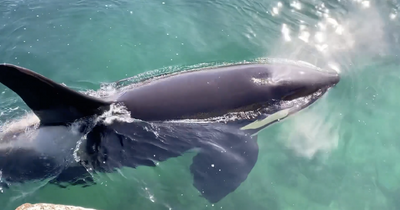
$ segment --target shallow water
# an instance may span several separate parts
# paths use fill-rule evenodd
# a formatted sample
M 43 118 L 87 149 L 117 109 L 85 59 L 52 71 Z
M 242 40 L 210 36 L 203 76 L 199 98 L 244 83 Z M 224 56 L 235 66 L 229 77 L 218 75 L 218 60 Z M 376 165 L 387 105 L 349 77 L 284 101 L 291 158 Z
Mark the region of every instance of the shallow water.
M 291 1 L 219 1 L 183 1 L 177 0 L 139 1 L 84 1 L 80 0 L 60 1 L 5 0 L 0 3 L 0 62 L 7 62 L 26 67 L 77 90 L 98 90 L 101 85 L 146 72 L 167 72 L 191 66 L 212 65 L 224 62 L 229 63 L 270 58 L 279 58 L 305 61 L 322 68 L 333 69 L 341 72 L 342 81 L 313 106 L 263 131 L 259 137 L 260 154 L 257 164 L 245 182 L 233 193 L 213 206 L 200 197 L 193 186 L 189 170 L 192 154 L 168 160 L 155 168 L 122 169 L 118 174 L 97 175 L 98 185 L 86 188 L 74 187 L 63 189 L 49 185 L 39 188 L 41 183 L 23 186 L 9 193 L 0 194 L 0 204 L 4 210 L 10 210 L 26 202 L 48 202 L 104 209 L 264 209 L 278 210 L 299 209 L 303 210 L 346 209 L 400 209 L 398 198 L 400 194 L 400 165 L 397 161 L 400 157 L 399 130 L 396 123 L 400 117 L 398 92 L 400 88 L 400 26 L 399 1 L 367 1 L 357 0 L 323 1 L 313 0 Z M 0 104 L 0 122 L 4 123 L 29 111 L 24 103 L 10 90 L 1 85 Z

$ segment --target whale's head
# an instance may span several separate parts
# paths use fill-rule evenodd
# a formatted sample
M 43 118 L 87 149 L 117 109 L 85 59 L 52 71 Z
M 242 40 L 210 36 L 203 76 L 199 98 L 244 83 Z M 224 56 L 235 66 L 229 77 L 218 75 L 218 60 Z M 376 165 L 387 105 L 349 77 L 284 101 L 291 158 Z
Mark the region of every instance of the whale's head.
M 276 81 L 276 92 L 283 102 L 297 102 L 297 107 L 292 108 L 292 111 L 297 111 L 306 107 L 320 98 L 331 88 L 335 86 L 339 83 L 340 79 L 340 75 L 335 71 L 323 71 L 316 68 L 303 66 L 295 67 L 292 66 L 291 68 L 287 67 L 283 67 L 273 71 L 272 76 L 273 80 Z
M 252 91 L 250 99 L 252 104 L 257 104 L 264 113 L 271 115 L 281 111 L 283 111 L 285 117 L 306 108 L 319 99 L 331 88 L 340 82 L 340 76 L 338 72 L 334 71 L 321 70 L 311 65 L 287 64 L 264 64 L 260 65 L 251 65 L 246 73 L 247 77 L 251 80 Z M 254 107 L 250 105 L 249 109 L 254 109 Z M 250 104 L 247 100 L 244 102 Z
M 272 65 L 257 65 L 249 71 L 252 77 L 251 79 L 253 83 L 255 92 L 252 98 L 257 98 L 257 104 L 259 104 L 259 108 L 255 114 L 256 118 L 261 119 L 253 122 L 243 127 L 244 130 L 253 130 L 257 132 L 262 129 L 273 123 L 283 119 L 304 109 L 320 99 L 328 90 L 340 82 L 340 76 L 337 72 L 321 70 L 313 66 L 303 65 L 274 64 Z
M 315 67 L 306 65 L 275 64 L 273 65 L 263 65 L 262 67 L 254 68 L 252 72 L 252 76 L 251 80 L 257 85 L 259 90 L 270 99 L 274 101 L 291 101 L 314 95 L 317 96 L 321 96 L 329 89 L 339 83 L 340 79 L 340 75 L 335 71 L 329 71 L 321 70 Z
M 340 76 L 337 72 L 329 71 L 324 71 L 309 67 L 309 68 L 302 66 L 278 66 L 271 70 L 270 74 L 269 81 L 274 88 L 276 93 L 275 97 L 284 101 L 289 101 L 300 98 L 312 95 L 318 93 L 324 93 L 330 88 L 336 85 L 340 80 Z

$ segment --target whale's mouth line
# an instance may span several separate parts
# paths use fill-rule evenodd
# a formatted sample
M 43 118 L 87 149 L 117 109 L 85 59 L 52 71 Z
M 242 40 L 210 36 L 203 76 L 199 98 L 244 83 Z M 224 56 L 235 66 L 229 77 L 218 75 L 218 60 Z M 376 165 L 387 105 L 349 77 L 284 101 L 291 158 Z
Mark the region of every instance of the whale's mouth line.
M 319 89 L 319 90 L 313 93 L 306 96 L 288 101 L 282 101 L 280 104 L 281 108 L 284 109 L 287 107 L 288 110 L 289 108 L 289 115 L 297 112 L 309 106 L 320 98 L 327 92 L 329 88 L 322 88 L 324 89 Z
M 186 119 L 168 120 L 163 122 L 170 123 L 215 123 L 227 123 L 236 121 L 241 120 L 255 120 L 262 115 L 272 115 L 282 110 L 287 110 L 288 114 L 284 118 L 306 108 L 323 96 L 329 89 L 331 87 L 327 87 L 318 90 L 311 94 L 298 98 L 292 100 L 282 101 L 273 104 L 255 111 L 245 111 L 231 112 L 227 114 L 220 116 L 212 117 L 201 119 Z

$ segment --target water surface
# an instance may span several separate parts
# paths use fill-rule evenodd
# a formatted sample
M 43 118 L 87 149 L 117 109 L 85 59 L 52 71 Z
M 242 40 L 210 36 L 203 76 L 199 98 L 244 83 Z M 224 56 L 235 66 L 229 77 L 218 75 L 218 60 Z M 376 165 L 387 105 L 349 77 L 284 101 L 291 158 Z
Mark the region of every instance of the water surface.
M 154 168 L 123 169 L 118 173 L 97 176 L 99 184 L 88 188 L 72 187 L 64 190 L 50 185 L 42 187 L 38 184 L 23 186 L 11 192 L 0 194 L 0 203 L 4 210 L 11 210 L 25 202 L 46 202 L 75 205 L 109 210 L 118 209 L 236 209 L 307 210 L 400 209 L 400 163 L 400 147 L 398 123 L 400 118 L 398 93 L 400 89 L 400 26 L 399 1 L 325 0 L 278 1 L 270 0 L 256 1 L 252 0 L 236 1 L 218 0 L 196 1 L 170 0 L 135 0 L 88 1 L 78 0 L 65 1 L 55 0 L 5 0 L 0 3 L 0 62 L 7 62 L 26 67 L 77 90 L 98 90 L 101 85 L 146 72 L 166 72 L 190 66 L 209 65 L 275 58 L 305 61 L 322 68 L 341 71 L 342 79 L 340 83 L 312 107 L 263 131 L 259 137 L 260 154 L 257 164 L 246 181 L 233 193 L 217 204 L 211 205 L 201 198 L 192 184 L 192 179 L 188 169 L 191 163 L 191 154 L 171 159 Z M 29 111 L 21 99 L 7 88 L 1 85 L 0 104 L 0 122 L 4 123 Z

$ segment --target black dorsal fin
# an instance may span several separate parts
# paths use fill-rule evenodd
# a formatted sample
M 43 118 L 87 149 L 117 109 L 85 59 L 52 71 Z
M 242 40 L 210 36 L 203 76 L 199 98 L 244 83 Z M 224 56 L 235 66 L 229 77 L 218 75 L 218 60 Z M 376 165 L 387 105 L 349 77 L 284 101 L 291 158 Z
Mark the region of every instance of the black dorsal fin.
M 37 73 L 25 68 L 10 64 L 0 64 L 0 82 L 12 90 L 21 97 L 24 102 L 28 105 L 41 121 L 41 125 L 62 125 L 70 123 L 80 118 L 96 114 L 97 114 L 112 103 L 93 97 L 89 96 L 57 83 Z

